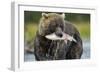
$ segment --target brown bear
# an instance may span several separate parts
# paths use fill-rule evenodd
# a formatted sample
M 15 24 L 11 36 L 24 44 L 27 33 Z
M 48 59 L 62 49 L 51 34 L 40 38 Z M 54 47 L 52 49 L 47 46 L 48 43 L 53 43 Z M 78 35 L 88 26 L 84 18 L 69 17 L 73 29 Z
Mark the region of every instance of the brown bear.
M 73 24 L 69 22 L 64 20 L 65 16 L 64 12 L 63 14 L 51 13 L 42 13 L 42 17 L 41 17 L 39 25 L 38 30 L 36 33 L 36 36 L 34 42 L 34 51 L 35 57 L 37 61 L 55 60 L 59 60 L 72 59 L 80 59 L 83 51 L 82 40 L 78 31 Z

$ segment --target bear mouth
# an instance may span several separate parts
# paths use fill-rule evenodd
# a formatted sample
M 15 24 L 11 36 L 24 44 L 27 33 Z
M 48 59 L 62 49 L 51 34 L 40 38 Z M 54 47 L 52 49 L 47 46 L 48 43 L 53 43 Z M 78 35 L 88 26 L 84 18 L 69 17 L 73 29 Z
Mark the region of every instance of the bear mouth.
M 77 42 L 75 38 L 72 37 L 74 36 L 70 36 L 70 35 L 63 32 L 62 35 L 62 37 L 57 36 L 55 33 L 51 33 L 51 34 L 45 36 L 47 39 L 52 40 L 64 40 L 65 42 L 69 41 L 67 40 Z

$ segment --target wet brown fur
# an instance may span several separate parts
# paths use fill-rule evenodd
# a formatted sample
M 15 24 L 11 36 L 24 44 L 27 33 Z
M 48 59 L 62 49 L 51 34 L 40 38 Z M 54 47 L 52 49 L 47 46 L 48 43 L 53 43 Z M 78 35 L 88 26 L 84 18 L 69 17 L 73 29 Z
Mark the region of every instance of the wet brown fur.
M 39 25 L 39 30 L 37 31 L 36 36 L 34 42 L 34 52 L 36 60 L 40 61 L 51 60 L 57 60 L 72 59 L 80 59 L 83 51 L 82 40 L 78 31 L 74 26 L 73 24 L 69 22 L 64 20 L 64 17 L 60 14 L 52 13 L 48 13 L 50 14 L 46 14 L 42 15 L 42 19 L 41 17 Z M 59 28 L 57 27 L 61 28 L 62 32 L 63 32 L 72 36 L 76 39 L 77 43 L 69 41 L 68 41 L 67 45 L 64 41 L 54 41 L 46 39 L 45 36 L 56 31 L 56 28 Z M 56 57 L 55 55 L 56 52 Z M 57 45 L 58 44 L 60 45 Z

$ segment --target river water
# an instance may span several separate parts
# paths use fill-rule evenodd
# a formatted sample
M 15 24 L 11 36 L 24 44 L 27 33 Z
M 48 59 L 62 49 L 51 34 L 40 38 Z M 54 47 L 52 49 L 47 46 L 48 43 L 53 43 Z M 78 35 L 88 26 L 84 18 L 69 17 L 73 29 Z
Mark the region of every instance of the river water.
M 90 57 L 90 41 L 86 40 L 84 41 L 83 42 L 83 53 L 81 59 L 89 59 Z M 35 61 L 35 57 L 34 54 L 30 53 L 25 53 L 24 56 L 24 60 L 25 62 L 30 61 Z

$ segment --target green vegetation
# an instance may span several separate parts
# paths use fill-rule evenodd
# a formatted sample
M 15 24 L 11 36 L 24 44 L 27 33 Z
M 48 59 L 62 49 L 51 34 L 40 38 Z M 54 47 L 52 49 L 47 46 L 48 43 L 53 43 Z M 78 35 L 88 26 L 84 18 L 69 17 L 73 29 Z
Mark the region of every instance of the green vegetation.
M 90 25 L 87 23 L 78 23 L 80 24 L 76 23 L 78 24 L 74 26 L 79 30 L 79 31 L 82 38 L 88 38 L 86 39 L 90 38 Z M 25 38 L 27 38 L 27 41 L 30 41 L 35 37 L 38 26 L 37 24 L 27 24 L 25 32 Z
M 26 24 L 24 33 L 25 37 L 25 41 L 26 39 L 28 43 L 29 42 L 35 37 L 37 29 L 38 26 L 35 24 L 33 24 L 29 23 L 31 24 Z
M 90 37 L 90 27 L 89 23 L 78 23 L 80 24 L 77 23 L 76 27 L 79 31 L 82 38 L 87 39 L 91 38 Z

